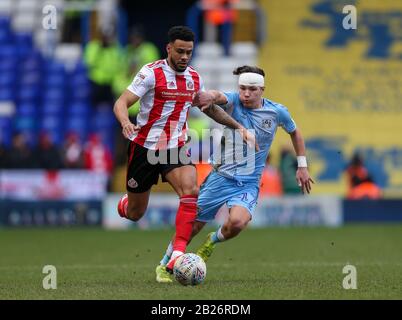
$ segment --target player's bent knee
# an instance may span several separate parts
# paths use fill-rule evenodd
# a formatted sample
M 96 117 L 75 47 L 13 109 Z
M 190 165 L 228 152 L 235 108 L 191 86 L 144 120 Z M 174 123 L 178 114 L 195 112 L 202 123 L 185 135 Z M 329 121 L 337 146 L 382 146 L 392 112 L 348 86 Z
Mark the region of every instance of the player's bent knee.
M 136 221 L 140 220 L 145 213 L 145 210 L 140 208 L 132 207 L 133 208 L 128 208 L 127 213 L 127 217 L 131 220 L 136 222 Z
M 182 189 L 182 194 L 185 195 L 198 195 L 199 193 L 199 189 L 197 185 L 189 185 L 187 186 L 183 186 Z
M 245 221 L 247 220 L 238 219 L 234 219 L 230 221 L 230 229 L 235 232 L 239 232 L 246 228 L 249 221 L 250 220 Z

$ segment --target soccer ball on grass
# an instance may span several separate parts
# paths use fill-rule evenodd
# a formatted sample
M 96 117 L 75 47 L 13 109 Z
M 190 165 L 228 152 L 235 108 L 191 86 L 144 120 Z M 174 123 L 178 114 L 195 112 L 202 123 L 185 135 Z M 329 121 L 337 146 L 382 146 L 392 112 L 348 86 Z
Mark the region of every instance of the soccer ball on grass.
M 203 259 L 197 255 L 193 253 L 185 253 L 177 258 L 173 268 L 173 273 L 175 278 L 180 284 L 185 285 L 197 285 L 203 282 L 206 276 L 206 265 Z

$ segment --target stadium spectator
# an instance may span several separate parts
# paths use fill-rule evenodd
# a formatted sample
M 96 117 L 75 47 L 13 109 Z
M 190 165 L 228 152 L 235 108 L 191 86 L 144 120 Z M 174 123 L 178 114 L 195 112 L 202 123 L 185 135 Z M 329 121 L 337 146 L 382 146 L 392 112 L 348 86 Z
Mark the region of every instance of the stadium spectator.
M 91 134 L 87 143 L 84 149 L 84 167 L 89 170 L 97 172 L 101 172 L 106 173 L 109 177 L 112 172 L 113 168 L 113 160 L 111 152 L 104 143 L 103 144 L 98 134 Z
M 300 188 L 295 178 L 294 178 L 296 173 L 297 167 L 297 161 L 296 157 L 290 148 L 284 145 L 281 150 L 280 157 L 279 171 L 282 183 L 282 189 L 284 194 L 300 194 Z
M 26 138 L 24 134 L 20 132 L 18 132 L 13 135 L 11 148 L 7 152 L 5 162 L 5 168 L 14 169 L 23 169 L 32 168 L 34 163 L 33 159 L 34 160 L 32 152 L 29 146 L 28 146 Z
M 127 45 L 126 50 L 125 65 L 121 72 L 117 73 L 113 81 L 113 94 L 117 97 L 125 90 L 132 81 L 133 77 L 138 73 L 141 67 L 160 58 L 159 52 L 156 46 L 152 43 L 146 40 L 143 28 L 139 26 L 133 28 L 130 37 L 130 43 Z M 129 116 L 134 118 L 137 114 L 139 110 L 139 102 L 137 102 L 129 108 Z
M 53 142 L 50 136 L 47 132 L 41 132 L 39 136 L 39 142 L 37 146 L 34 151 L 34 156 L 35 162 L 34 166 L 37 168 L 49 170 L 54 170 L 61 169 L 63 166 L 60 151 L 56 145 Z
M 261 176 L 260 185 L 260 194 L 259 192 L 260 197 L 277 196 L 281 196 L 283 192 L 282 189 L 281 177 L 278 169 L 273 166 L 270 162 L 271 158 L 270 153 L 267 157 L 266 164 Z
M 359 199 L 379 199 L 382 197 L 382 193 L 380 188 L 374 183 L 373 179 L 369 176 L 365 177 L 361 180 L 357 177 L 356 176 L 353 178 L 353 182 L 354 186 L 351 189 L 347 196 L 348 199 L 356 200 Z
M 345 170 L 346 172 L 348 187 L 347 194 L 350 194 L 352 192 L 353 188 L 360 184 L 360 183 L 368 178 L 368 171 L 364 165 L 364 162 L 362 157 L 359 153 L 355 153 L 352 158 Z
M 62 157 L 63 163 L 65 168 L 70 169 L 78 169 L 83 168 L 84 163 L 83 160 L 83 148 L 76 133 L 70 133 L 66 136 L 66 140 L 62 150 Z
M 113 79 L 117 73 L 120 73 L 124 65 L 123 60 L 124 56 L 122 51 L 115 41 L 113 33 L 102 33 L 100 41 L 96 39 L 89 42 L 85 48 L 84 55 L 85 62 L 89 69 L 89 76 L 92 87 L 92 104 L 95 106 L 106 103 L 112 105 L 115 99 L 112 90 Z

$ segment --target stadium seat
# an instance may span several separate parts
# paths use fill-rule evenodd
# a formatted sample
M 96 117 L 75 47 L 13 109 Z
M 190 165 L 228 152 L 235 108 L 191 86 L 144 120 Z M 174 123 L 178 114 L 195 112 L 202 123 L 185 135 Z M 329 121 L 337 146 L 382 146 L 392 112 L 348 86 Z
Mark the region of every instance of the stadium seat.
M 44 68 L 47 74 L 50 75 L 58 75 L 65 74 L 65 66 L 60 62 L 56 60 L 48 60 L 44 61 Z
M 5 58 L 16 57 L 17 57 L 18 51 L 16 46 L 9 44 L 5 44 L 7 45 L 1 45 L 0 48 L 0 60 Z
M 25 117 L 23 116 L 32 117 L 37 117 L 39 112 L 37 105 L 32 103 L 26 102 L 28 103 L 22 103 L 17 105 L 17 114 L 18 118 L 20 116 Z
M 44 78 L 44 86 L 48 88 L 64 88 L 66 85 L 66 79 L 63 73 L 59 74 L 56 73 L 48 75 Z
M 4 26 L 0 24 L 0 45 L 3 44 L 8 44 L 12 42 L 12 34 L 11 34 L 9 29 L 4 24 Z
M 71 93 L 71 100 L 69 100 L 73 103 L 82 103 L 86 104 L 90 103 L 90 95 L 91 93 L 89 89 L 85 88 L 80 88 L 76 90 L 73 90 Z
M 0 3 L 0 16 L 10 16 L 12 12 L 13 8 L 13 0 L 1 0 Z
M 82 49 L 80 44 L 60 44 L 56 47 L 55 52 L 55 57 L 58 61 L 63 62 L 67 69 L 72 69 L 76 66 L 78 61 L 80 61 L 80 60 L 82 53 Z
M 0 68 L 0 88 L 7 88 L 12 89 L 15 87 L 16 81 L 17 76 L 15 72 L 9 71 L 5 71 Z
M 43 103 L 40 109 L 42 116 L 42 117 L 51 116 L 62 117 L 64 112 L 65 112 L 65 108 L 63 103 L 52 101 L 47 101 Z
M 52 115 L 45 115 L 40 119 L 39 126 L 39 130 L 45 130 L 60 131 L 61 134 L 63 131 L 63 118 L 62 116 Z
M 33 44 L 32 31 L 26 31 L 22 32 L 18 32 L 14 33 L 14 41 L 15 45 L 17 45 L 21 47 L 23 46 L 31 48 L 33 48 Z
M 230 50 L 230 55 L 235 56 L 233 57 L 251 58 L 249 57 L 256 59 L 258 51 L 258 49 L 255 43 L 251 42 L 236 42 L 231 45 Z
M 10 88 L 0 88 L 0 101 L 15 101 L 15 91 Z
M 81 117 L 87 118 L 92 110 L 91 106 L 85 103 L 76 102 L 78 103 L 74 103 L 68 106 L 67 111 L 70 116 Z
M 18 59 L 17 57 L 7 56 L 5 57 L 1 57 L 0 60 L 0 73 L 7 72 L 11 72 L 15 74 L 16 67 L 18 66 Z M 1 51 L 1 47 L 0 49 Z
M 63 88 L 53 88 L 49 87 L 51 88 L 46 88 L 44 92 L 42 97 L 44 103 L 51 101 L 55 103 L 64 103 L 65 99 L 65 90 L 64 92 Z
M 0 144 L 2 143 L 8 146 L 10 145 L 12 133 L 12 121 L 10 117 L 1 117 L 0 115 Z
M 28 86 L 34 86 L 39 87 L 41 83 L 42 79 L 41 78 L 41 73 L 37 71 L 28 71 L 22 73 L 20 79 L 20 85 L 21 87 Z
M 28 130 L 34 132 L 37 127 L 36 119 L 35 119 L 30 116 L 20 116 L 13 119 L 14 125 L 14 131 L 19 131 Z
M 40 89 L 38 86 L 32 85 L 34 86 L 28 86 L 20 87 L 17 91 L 17 99 L 19 103 L 29 102 L 34 103 L 38 103 L 40 98 Z
M 196 46 L 195 51 L 197 57 L 210 58 L 214 58 L 218 57 L 223 56 L 224 52 L 224 49 L 222 45 L 218 43 L 212 42 L 201 42 Z
M 72 116 L 68 118 L 67 119 L 65 127 L 65 133 L 69 133 L 73 132 L 77 134 L 82 142 L 83 141 L 87 138 L 88 132 L 88 122 L 86 117 L 78 116 Z
M 27 11 L 28 12 L 23 12 L 17 13 L 14 17 L 13 15 L 12 23 L 12 27 L 14 31 L 19 32 L 28 32 L 34 30 L 35 30 L 35 28 L 41 20 L 39 19 L 38 18 L 35 12 Z
M 21 61 L 20 70 L 24 72 L 31 71 L 41 71 L 42 67 L 42 60 L 41 55 L 37 52 L 33 50 L 32 50 L 29 55 L 26 55 L 24 59 Z

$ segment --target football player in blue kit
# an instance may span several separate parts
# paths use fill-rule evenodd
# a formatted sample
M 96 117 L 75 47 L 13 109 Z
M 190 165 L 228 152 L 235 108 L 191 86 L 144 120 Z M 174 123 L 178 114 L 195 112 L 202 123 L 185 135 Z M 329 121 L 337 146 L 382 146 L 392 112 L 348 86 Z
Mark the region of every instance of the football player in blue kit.
M 198 249 L 197 254 L 207 261 L 214 249 L 216 244 L 235 237 L 247 226 L 253 215 L 258 199 L 260 180 L 272 142 L 278 127 L 282 127 L 289 135 L 297 156 L 298 168 L 295 177 L 303 193 L 310 193 L 313 181 L 308 172 L 304 141 L 301 132 L 285 106 L 263 97 L 265 86 L 265 74 L 262 69 L 252 66 L 242 66 L 234 70 L 234 75 L 239 75 L 238 84 L 239 91 L 225 93 L 214 90 L 199 92 L 194 99 L 193 104 L 197 106 L 206 114 L 213 113 L 215 108 L 222 108 L 246 129 L 254 134 L 256 138 L 257 148 L 253 148 L 246 145 L 239 134 L 235 130 L 228 128 L 224 129 L 221 152 L 213 154 L 212 159 L 213 170 L 201 186 L 197 204 L 198 211 L 193 226 L 192 238 L 203 228 L 205 224 L 214 219 L 219 209 L 225 204 L 229 209 L 229 216 L 223 225 L 215 232 L 211 232 L 202 246 Z M 166 264 L 170 259 L 170 245 L 160 264 Z

